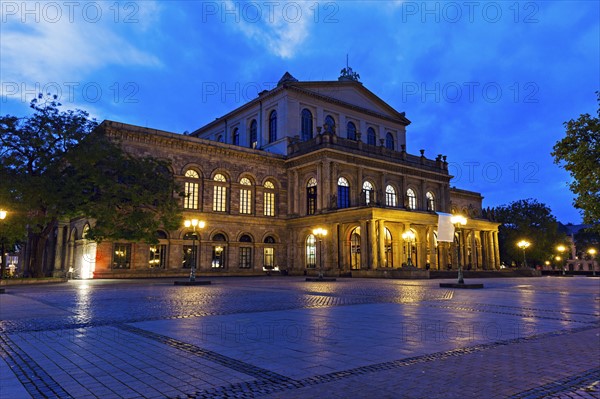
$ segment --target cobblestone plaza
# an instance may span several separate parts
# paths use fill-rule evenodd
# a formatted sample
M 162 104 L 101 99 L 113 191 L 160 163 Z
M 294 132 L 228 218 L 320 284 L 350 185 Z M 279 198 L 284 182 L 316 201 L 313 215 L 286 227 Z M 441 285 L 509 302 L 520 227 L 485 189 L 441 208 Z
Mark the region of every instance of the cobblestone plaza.
M 469 281 L 485 283 L 484 290 L 459 290 L 440 288 L 438 280 L 339 279 L 335 282 L 307 282 L 301 277 L 214 278 L 209 286 L 173 286 L 173 279 L 72 281 L 58 285 L 8 287 L 0 297 L 0 398 L 340 398 L 600 398 L 600 279 L 588 277 L 501 278 Z

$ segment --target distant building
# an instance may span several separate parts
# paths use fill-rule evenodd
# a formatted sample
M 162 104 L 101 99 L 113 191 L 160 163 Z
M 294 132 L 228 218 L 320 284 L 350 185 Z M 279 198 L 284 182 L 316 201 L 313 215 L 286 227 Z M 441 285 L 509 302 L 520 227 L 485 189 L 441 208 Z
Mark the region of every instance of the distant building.
M 300 82 L 287 72 L 274 89 L 260 93 L 258 97 L 188 135 L 177 134 L 105 120 L 99 127 L 110 136 L 118 138 L 128 152 L 171 159 L 174 173 L 188 195 L 182 201 L 185 218 L 203 219 L 207 226 L 199 232 L 198 272 L 231 275 L 257 274 L 271 268 L 284 270 L 292 274 L 303 274 L 319 268 L 321 243 L 324 270 L 332 274 L 364 270 L 385 271 L 406 267 L 409 258 L 416 269 L 444 269 L 455 264 L 453 245 L 437 241 L 438 212 L 461 212 L 470 219 L 458 237 L 461 265 L 475 269 L 499 269 L 498 224 L 482 218 L 482 196 L 478 193 L 451 188 L 446 157 L 440 154 L 428 159 L 423 149 L 418 156 L 407 152 L 406 128 L 410 123 L 403 112 L 398 112 L 358 82 L 357 76 L 348 68 L 337 81 Z M 191 230 L 183 227 L 176 231 L 158 231 L 159 245 L 130 242 L 103 242 L 97 245 L 85 239 L 85 231 L 93 221 L 82 219 L 61 222 L 55 231 L 54 274 L 63 274 L 72 268 L 75 277 L 181 276 L 187 274 L 193 261 Z M 325 228 L 329 233 L 321 242 L 312 232 L 315 227 Z M 402 234 L 410 229 L 415 238 L 404 242 Z

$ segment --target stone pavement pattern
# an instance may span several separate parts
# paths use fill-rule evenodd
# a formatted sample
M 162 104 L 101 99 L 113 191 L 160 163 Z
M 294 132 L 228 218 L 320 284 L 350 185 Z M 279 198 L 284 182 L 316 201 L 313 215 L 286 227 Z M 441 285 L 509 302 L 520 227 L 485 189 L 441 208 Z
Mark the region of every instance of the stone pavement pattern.
M 456 290 L 439 288 L 438 281 L 343 279 L 331 283 L 307 282 L 295 277 L 269 277 L 261 278 L 214 278 L 212 286 L 173 286 L 173 280 L 75 281 L 54 286 L 10 287 L 0 298 L 0 398 L 316 398 L 600 398 L 600 279 L 580 277 L 565 279 L 552 277 L 474 280 L 486 284 L 484 290 Z

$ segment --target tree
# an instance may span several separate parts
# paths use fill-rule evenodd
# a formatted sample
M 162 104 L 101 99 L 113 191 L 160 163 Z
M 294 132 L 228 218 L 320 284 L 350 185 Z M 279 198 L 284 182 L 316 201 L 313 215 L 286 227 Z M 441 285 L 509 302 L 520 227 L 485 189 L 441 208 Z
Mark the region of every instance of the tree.
M 591 224 L 596 232 L 600 232 L 600 92 L 596 92 L 598 99 L 598 117 L 593 117 L 588 114 L 581 114 L 577 120 L 571 120 L 564 123 L 566 130 L 566 136 L 554 145 L 552 155 L 556 164 L 560 164 L 569 172 L 573 179 L 569 186 L 571 190 L 576 196 L 574 206 L 582 211 L 584 223 Z
M 48 238 L 55 228 L 59 220 L 81 217 L 97 220 L 86 236 L 97 241 L 108 239 L 142 240 L 155 243 L 155 233 L 158 228 L 175 229 L 181 224 L 181 212 L 174 194 L 178 189 L 169 162 L 148 157 L 137 157 L 122 150 L 119 144 L 108 139 L 87 112 L 80 110 L 60 111 L 56 97 L 39 95 L 31 104 L 33 115 L 22 118 L 11 116 L 0 117 L 0 175 L 5 195 L 0 200 L 6 201 L 8 210 L 15 210 L 13 222 L 27 232 L 28 257 L 25 267 L 35 276 L 42 276 L 44 272 L 44 252 Z
M 528 240 L 532 244 L 526 251 L 528 265 L 542 265 L 544 261 L 550 258 L 557 243 L 564 242 L 564 233 L 558 232 L 558 224 L 549 207 L 533 199 L 526 199 L 517 201 L 494 208 L 493 212 L 497 221 L 502 223 L 499 230 L 500 258 L 506 263 L 510 264 L 514 263 L 518 265 L 523 263 L 523 251 L 517 247 L 517 242 L 521 240 Z

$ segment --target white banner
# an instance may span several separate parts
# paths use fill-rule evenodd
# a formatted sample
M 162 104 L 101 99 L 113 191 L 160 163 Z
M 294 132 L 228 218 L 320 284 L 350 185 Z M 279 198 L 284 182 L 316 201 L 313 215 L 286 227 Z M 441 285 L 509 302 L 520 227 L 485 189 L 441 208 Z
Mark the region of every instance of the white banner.
M 455 228 L 451 221 L 452 214 L 450 214 L 437 212 L 438 216 L 438 242 L 454 242 L 454 232 Z

